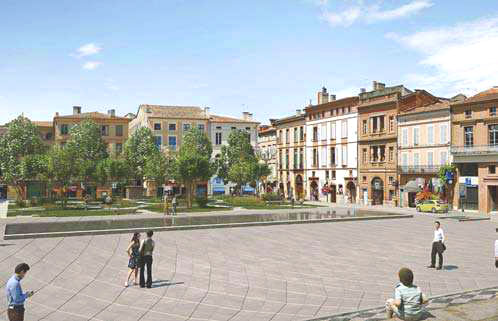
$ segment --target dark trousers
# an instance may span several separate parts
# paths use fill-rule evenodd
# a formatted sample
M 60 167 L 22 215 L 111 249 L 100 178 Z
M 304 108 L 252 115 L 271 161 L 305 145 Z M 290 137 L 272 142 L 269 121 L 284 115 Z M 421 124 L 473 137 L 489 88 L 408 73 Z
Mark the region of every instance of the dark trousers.
M 142 261 L 142 263 L 140 267 L 140 286 L 142 287 L 146 286 L 150 288 L 152 284 L 152 265 L 153 261 L 152 256 L 148 255 L 147 256 L 143 256 Z M 147 268 L 147 281 L 145 281 L 145 268 Z
M 432 243 L 431 260 L 431 266 L 435 266 L 436 262 L 436 254 L 438 255 L 439 259 L 439 268 L 440 266 L 442 269 L 443 264 L 443 248 L 442 242 L 434 242 Z
M 9 321 L 24 321 L 24 307 L 20 306 L 16 306 L 15 308 L 9 308 L 7 311 L 7 313 Z

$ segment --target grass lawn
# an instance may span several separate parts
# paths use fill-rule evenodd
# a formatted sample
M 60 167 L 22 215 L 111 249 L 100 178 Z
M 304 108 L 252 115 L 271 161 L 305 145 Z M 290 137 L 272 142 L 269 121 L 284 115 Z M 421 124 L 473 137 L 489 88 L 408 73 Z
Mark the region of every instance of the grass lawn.
M 135 213 L 135 210 L 112 210 L 114 211 L 106 210 L 94 210 L 72 209 L 62 209 L 52 209 L 32 211 L 8 211 L 7 215 L 8 217 L 21 216 L 26 216 L 49 217 L 65 217 L 88 216 L 96 216 L 119 215 L 131 214 Z
M 177 213 L 189 213 L 200 212 L 221 211 L 225 211 L 232 210 L 232 208 L 218 207 L 206 207 L 202 208 L 195 205 L 191 208 L 177 208 Z M 162 204 L 153 204 L 155 205 L 150 205 L 144 208 L 143 209 L 159 213 L 164 213 L 164 205 Z

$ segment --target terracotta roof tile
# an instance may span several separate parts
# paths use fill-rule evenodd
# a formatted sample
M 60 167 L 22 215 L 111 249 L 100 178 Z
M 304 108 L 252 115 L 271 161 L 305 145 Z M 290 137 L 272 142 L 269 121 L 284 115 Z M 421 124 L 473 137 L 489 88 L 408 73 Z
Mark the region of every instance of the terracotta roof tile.
M 252 120 L 247 120 L 236 118 L 225 116 L 216 115 L 212 115 L 210 116 L 210 120 L 211 122 L 224 123 L 259 123 L 259 122 Z
M 42 127 L 51 127 L 53 126 L 53 122 L 51 121 L 33 121 L 31 122 L 37 126 Z
M 124 117 L 117 117 L 119 116 L 112 117 L 108 114 L 106 114 L 98 112 L 85 112 L 87 113 L 74 114 L 70 115 L 56 116 L 55 118 L 69 119 L 73 119 L 78 118 L 78 119 L 82 118 L 101 119 L 111 119 L 128 120 L 128 121 L 131 119 Z
M 191 106 L 174 106 L 156 105 L 142 104 L 138 109 L 143 108 L 145 112 L 149 114 L 150 117 L 165 118 L 178 118 L 201 119 L 208 119 L 205 112 L 201 107 Z
M 400 111 L 400 115 L 415 114 L 419 113 L 436 111 L 448 109 L 449 111 L 450 106 L 450 102 L 447 100 L 442 100 L 438 102 L 430 105 L 419 107 L 414 108 L 407 111 Z

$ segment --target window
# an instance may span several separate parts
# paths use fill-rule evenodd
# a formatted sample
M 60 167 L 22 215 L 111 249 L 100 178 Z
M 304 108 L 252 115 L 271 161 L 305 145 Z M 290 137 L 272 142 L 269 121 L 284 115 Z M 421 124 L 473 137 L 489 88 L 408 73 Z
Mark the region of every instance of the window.
M 331 122 L 331 130 L 330 135 L 331 133 L 331 139 L 336 139 L 336 122 Z
M 419 155 L 418 153 L 414 153 L 414 166 L 419 166 Z
M 102 125 L 101 128 L 101 135 L 104 136 L 108 136 L 109 134 L 109 126 L 107 125 Z
M 407 128 L 403 128 L 402 131 L 402 145 L 406 147 L 407 145 L 408 147 L 408 130 Z
M 279 168 L 282 169 L 282 152 L 280 149 L 278 154 L 279 159 L 278 160 Z
M 492 124 L 494 125 L 489 125 L 489 144 L 493 146 L 498 146 L 498 124 Z
M 428 131 L 428 143 L 429 145 L 433 145 L 434 143 L 434 126 L 431 125 L 427 127 Z
M 289 129 L 286 129 L 285 141 L 287 145 L 289 142 Z
M 464 127 L 464 145 L 467 146 L 473 146 L 473 127 Z
M 313 150 L 313 167 L 318 167 L 318 151 L 315 147 Z
M 378 146 L 372 146 L 371 149 L 371 162 L 378 162 L 379 158 L 378 153 Z
M 389 177 L 389 184 L 391 184 L 392 185 L 394 181 L 394 177 L 390 176 Z
M 313 141 L 318 141 L 318 127 L 314 126 L 316 127 L 313 127 Z
M 336 171 L 334 170 L 332 170 L 332 180 L 335 180 L 336 178 Z
M 347 146 L 342 146 L 342 164 L 343 166 L 347 166 L 348 162 L 348 159 Z
M 428 152 L 427 157 L 428 155 L 428 162 L 427 160 L 428 166 L 433 166 L 433 152 Z
M 325 172 L 325 180 L 328 181 L 329 179 L 329 172 L 327 169 Z
M 367 120 L 363 120 L 362 132 L 364 135 L 367 134 L 368 130 L 368 124 Z
M 296 169 L 298 168 L 298 150 L 296 149 L 294 149 L 293 156 L 293 168 Z M 297 131 L 297 129 L 294 130 Z
M 419 144 L 419 129 L 420 128 L 417 127 L 413 128 L 413 132 L 414 136 L 413 138 L 414 146 L 418 146 Z
M 216 134 L 215 132 L 215 144 L 217 145 L 221 145 L 222 143 L 222 134 L 221 132 L 217 132 Z
M 496 106 L 493 106 L 489 108 L 489 115 L 492 116 L 496 116 Z
M 446 144 L 448 141 L 447 136 L 448 126 L 446 124 L 442 124 L 440 127 L 440 144 Z
M 465 110 L 465 118 L 471 118 L 472 116 L 472 110 L 468 109 L 470 110 Z
M 322 140 L 326 140 L 327 136 L 326 133 L 327 129 L 326 124 L 322 124 L 321 127 L 321 138 Z
M 407 167 L 408 165 L 408 155 L 407 153 L 403 153 L 402 156 L 402 165 L 403 167 Z
M 67 135 L 69 133 L 69 129 L 67 124 L 64 124 L 60 125 L 60 131 L 61 135 Z
M 289 169 L 289 150 L 287 149 L 284 151 L 286 152 L 285 157 L 285 169 Z
M 222 126 L 216 126 L 217 131 L 218 130 L 222 130 Z
M 496 174 L 496 166 L 494 165 L 489 165 L 488 168 L 489 174 Z
M 173 150 L 176 150 L 177 140 L 176 141 L 176 136 L 169 136 L 168 139 L 169 148 Z
M 120 143 L 116 143 L 115 146 L 115 150 L 116 154 L 121 154 L 122 152 L 122 144 Z
M 341 123 L 341 138 L 347 138 L 348 134 L 347 133 L 347 120 L 343 120 Z
M 123 125 L 116 125 L 115 130 L 116 131 L 115 135 L 118 136 L 123 136 Z
M 326 167 L 327 163 L 327 149 L 324 145 L 321 149 L 321 159 L 320 163 L 322 164 L 322 167 Z
M 363 148 L 362 153 L 362 160 L 363 164 L 366 164 L 367 162 L 367 149 L 365 148 Z
M 381 146 L 380 147 L 380 161 L 383 162 L 386 160 L 385 153 L 385 146 L 383 145 Z
M 204 131 L 205 129 L 205 125 L 203 124 L 198 124 L 198 128 L 200 131 Z
M 250 131 L 251 128 L 249 127 L 245 127 L 246 132 L 247 131 Z
M 156 146 L 156 147 L 160 148 L 160 147 L 162 143 L 162 137 L 160 136 L 154 136 L 154 142 Z
M 52 133 L 50 132 L 48 133 L 46 133 L 45 136 L 45 140 L 51 140 L 52 138 Z
M 442 151 L 440 155 L 440 161 L 441 165 L 446 165 L 447 161 L 447 153 L 446 151 Z
M 298 141 L 298 128 L 294 128 L 294 142 L 297 143 Z
M 335 147 L 331 147 L 330 150 L 330 166 L 335 166 L 336 162 L 336 156 Z
M 367 182 L 367 178 L 368 177 L 364 176 L 362 178 L 363 183 L 366 183 Z
M 176 131 L 176 124 L 174 123 L 172 123 L 168 125 L 169 132 L 170 131 Z
M 394 132 L 394 116 L 389 116 L 389 130 L 390 132 Z
M 303 169 L 303 163 L 304 159 L 303 154 L 304 156 L 303 149 L 304 148 L 300 148 L 299 159 L 299 169 Z
M 303 126 L 301 126 L 299 132 L 300 141 L 304 141 L 304 130 Z
M 394 147 L 390 146 L 392 147 L 389 147 L 389 160 L 391 163 L 394 159 Z
M 191 129 L 191 125 L 188 123 L 184 123 L 183 126 L 183 131 L 189 131 Z
M 161 123 L 154 123 L 154 130 L 161 130 Z

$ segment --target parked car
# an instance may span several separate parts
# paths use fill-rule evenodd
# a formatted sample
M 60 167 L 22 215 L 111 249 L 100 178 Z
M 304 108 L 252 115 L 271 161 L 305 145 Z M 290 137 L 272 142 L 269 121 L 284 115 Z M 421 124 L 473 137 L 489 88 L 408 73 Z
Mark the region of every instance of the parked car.
M 431 213 L 442 212 L 447 213 L 448 211 L 448 204 L 442 202 L 437 200 L 425 200 L 423 201 L 418 203 L 416 208 L 418 212 L 433 212 Z

